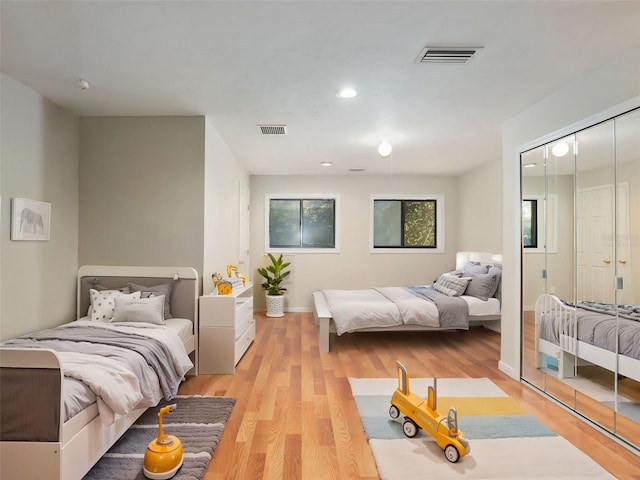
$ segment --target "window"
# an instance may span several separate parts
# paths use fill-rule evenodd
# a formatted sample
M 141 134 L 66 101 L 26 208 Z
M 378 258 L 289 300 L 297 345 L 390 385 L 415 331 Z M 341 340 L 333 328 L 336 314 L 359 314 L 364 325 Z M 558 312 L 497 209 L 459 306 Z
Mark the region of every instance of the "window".
M 538 201 L 535 199 L 524 199 L 522 205 L 522 239 L 524 248 L 538 248 L 538 215 L 537 211 Z
M 522 240 L 523 252 L 528 254 L 549 253 L 557 253 L 558 211 L 558 194 L 548 194 L 546 199 L 544 195 L 532 194 L 525 194 L 522 200 Z
M 443 217 L 444 199 L 443 195 L 402 196 L 372 195 L 372 218 L 371 251 L 388 253 L 403 252 L 414 252 L 418 250 L 427 252 L 440 253 L 444 252 Z
M 265 200 L 266 252 L 337 252 L 339 247 L 338 242 L 338 195 L 267 195 Z

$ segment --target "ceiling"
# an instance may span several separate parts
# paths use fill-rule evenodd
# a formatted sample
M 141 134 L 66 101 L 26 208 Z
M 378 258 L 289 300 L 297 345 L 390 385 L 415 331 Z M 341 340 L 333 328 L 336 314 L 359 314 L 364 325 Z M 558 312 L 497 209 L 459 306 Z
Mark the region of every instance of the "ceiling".
M 206 115 L 251 175 L 363 175 L 349 172 L 349 168 L 364 168 L 364 174 L 410 174 L 455 175 L 502 157 L 501 123 L 562 87 L 626 53 L 640 48 L 640 2 L 636 1 L 444 1 L 284 1 L 185 1 L 0 1 L 1 38 L 1 71 L 79 116 Z M 431 65 L 414 63 L 425 46 L 483 47 L 467 65 Z M 263 136 L 256 124 L 287 124 L 287 136 Z M 392 156 L 383 160 L 375 149 L 383 138 L 394 144 Z M 351 85 L 359 94 L 349 101 L 336 97 L 336 90 Z M 91 87 L 82 91 L 75 82 L 82 77 Z M 319 166 L 322 161 L 331 161 L 332 167 Z

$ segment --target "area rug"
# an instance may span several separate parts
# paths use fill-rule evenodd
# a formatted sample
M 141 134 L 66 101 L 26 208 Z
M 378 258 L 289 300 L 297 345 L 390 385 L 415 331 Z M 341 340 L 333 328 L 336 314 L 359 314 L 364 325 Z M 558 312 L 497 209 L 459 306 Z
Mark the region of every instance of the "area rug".
M 177 408 L 163 417 L 163 429 L 165 433 L 177 436 L 183 442 L 184 464 L 173 479 L 180 480 L 201 480 L 219 442 L 235 403 L 235 399 L 220 397 L 198 396 L 178 396 L 175 401 Z M 148 409 L 129 429 L 85 476 L 83 480 L 145 480 L 142 470 L 144 453 L 149 443 L 158 435 L 158 412 L 161 406 Z
M 406 480 L 431 478 L 440 480 L 455 479 L 611 479 L 615 478 L 589 457 L 566 440 L 549 429 L 527 412 L 513 399 L 487 378 L 467 379 L 437 379 L 437 408 L 444 416 L 451 406 L 455 406 L 458 413 L 458 427 L 470 440 L 470 453 L 455 463 L 450 463 L 430 435 L 421 430 L 415 438 L 405 438 L 400 421 L 394 421 L 389 416 L 390 399 L 398 383 L 397 379 L 361 379 L 349 378 L 351 388 L 381 480 Z M 409 380 L 411 391 L 425 398 L 428 386 L 433 384 L 433 379 L 418 378 Z

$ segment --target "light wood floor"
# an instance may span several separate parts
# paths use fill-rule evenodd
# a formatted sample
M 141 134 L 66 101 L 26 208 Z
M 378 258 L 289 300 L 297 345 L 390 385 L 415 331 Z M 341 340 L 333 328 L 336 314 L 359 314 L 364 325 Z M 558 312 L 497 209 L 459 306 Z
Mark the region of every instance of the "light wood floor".
M 567 439 L 620 479 L 640 479 L 640 457 L 603 435 L 524 385 L 515 381 L 498 370 L 500 335 L 478 326 L 467 332 L 383 333 L 362 333 L 332 338 L 331 351 L 325 354 L 319 352 L 316 331 L 311 313 L 289 313 L 275 320 L 256 312 L 257 335 L 255 341 L 238 365 L 235 375 L 204 375 L 189 378 L 181 387 L 179 393 L 228 396 L 236 398 L 237 402 L 219 445 L 205 475 L 205 480 L 224 479 L 284 479 L 288 480 L 361 479 L 378 479 L 377 473 L 348 384 L 348 377 L 396 377 L 395 359 L 401 360 L 414 377 L 488 377 L 549 427 Z

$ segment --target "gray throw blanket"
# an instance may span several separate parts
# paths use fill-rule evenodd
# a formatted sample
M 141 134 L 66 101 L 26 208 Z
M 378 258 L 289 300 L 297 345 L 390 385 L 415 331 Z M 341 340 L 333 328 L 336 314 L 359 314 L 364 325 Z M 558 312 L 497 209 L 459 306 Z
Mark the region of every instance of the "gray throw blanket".
M 437 291 L 430 287 L 418 286 L 411 286 L 406 289 L 415 296 L 428 300 L 435 304 L 439 313 L 440 326 L 443 328 L 469 329 L 469 318 L 468 305 L 463 299 L 455 297 L 450 297 Z
M 4 345 L 28 348 L 50 348 L 56 351 L 84 351 L 88 353 L 96 352 L 92 344 L 123 348 L 138 353 L 154 371 L 158 378 L 163 394 L 167 400 L 174 399 L 182 377 L 178 375 L 174 368 L 171 354 L 167 346 L 158 340 L 141 335 L 131 334 L 123 334 L 112 330 L 82 326 L 66 326 L 45 330 L 7 341 Z

